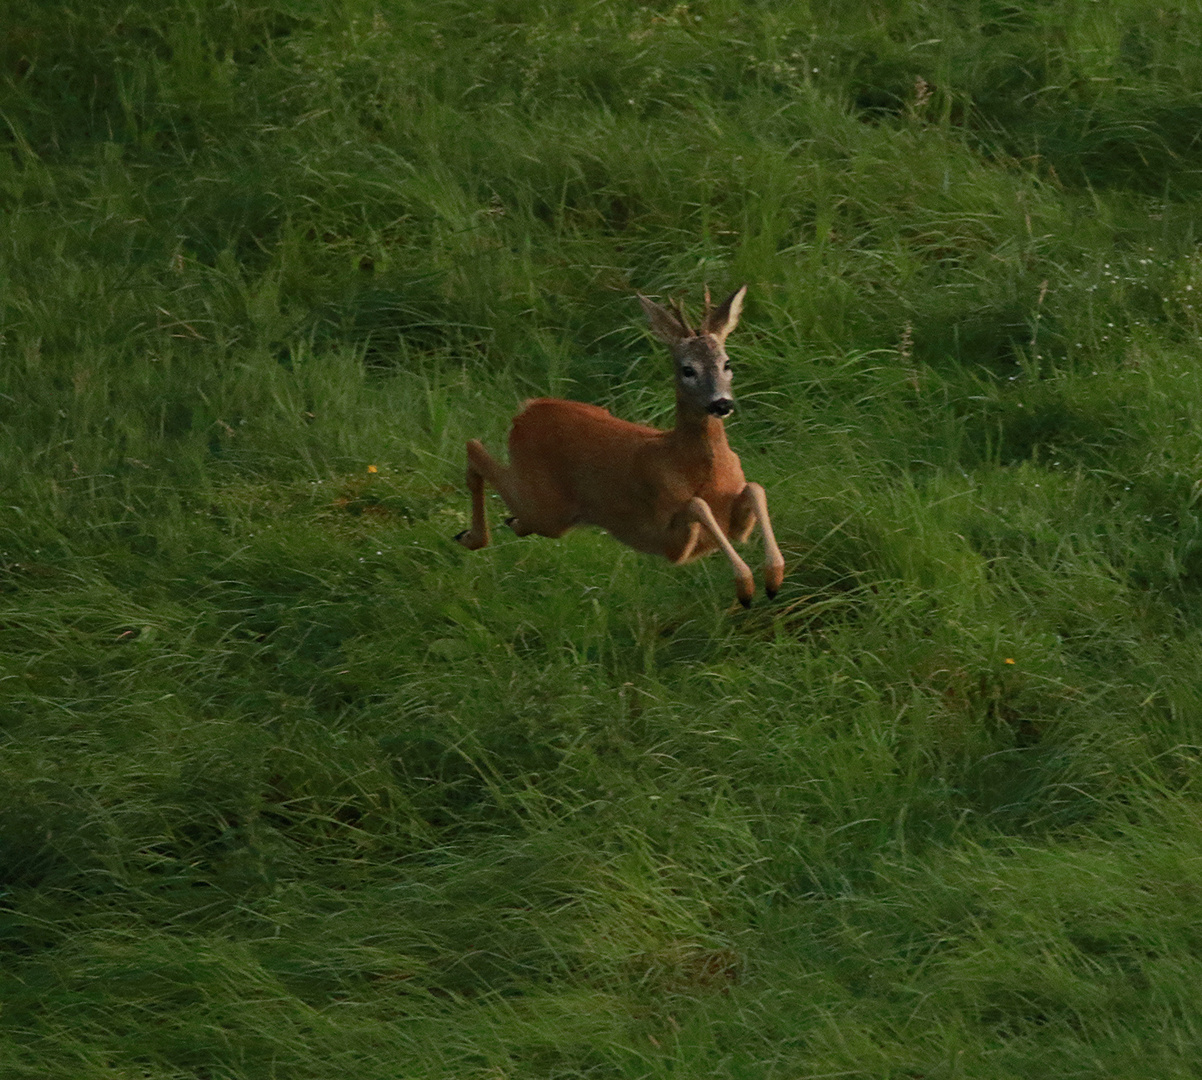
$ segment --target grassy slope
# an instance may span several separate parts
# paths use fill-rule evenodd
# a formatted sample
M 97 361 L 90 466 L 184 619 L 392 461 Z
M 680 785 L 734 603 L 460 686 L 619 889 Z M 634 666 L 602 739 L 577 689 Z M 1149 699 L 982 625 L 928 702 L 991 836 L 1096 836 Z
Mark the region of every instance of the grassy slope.
M 10 0 L 0 34 L 0 875 L 0 1071 L 5 1077 L 1192 1076 L 1202 1035 L 1202 837 L 1199 806 L 1202 387 L 1196 362 L 1202 270 L 1195 234 L 1202 188 L 1202 14 L 1196 4 L 572 4 L 115 2 L 65 6 Z M 471 556 L 447 541 L 465 523 L 461 442 L 474 434 L 497 446 L 520 398 L 549 391 L 603 403 L 633 419 L 665 420 L 666 362 L 640 331 L 631 290 L 697 295 L 741 281 L 752 285 L 743 326 L 731 343 L 742 407 L 728 427 L 750 475 L 765 483 L 790 570 L 781 598 L 741 614 L 721 560 L 675 570 L 584 531 L 558 542 L 508 539 Z

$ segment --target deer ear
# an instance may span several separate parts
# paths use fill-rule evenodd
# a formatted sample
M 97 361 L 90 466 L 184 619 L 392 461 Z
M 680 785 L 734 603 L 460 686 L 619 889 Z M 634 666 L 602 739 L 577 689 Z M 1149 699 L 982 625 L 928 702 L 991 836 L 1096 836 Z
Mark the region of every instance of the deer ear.
M 678 316 L 639 293 L 638 298 L 649 321 L 652 334 L 666 345 L 673 346 L 685 338 L 693 336 Z
M 746 292 L 748 287 L 744 285 L 739 288 L 708 316 L 703 327 L 703 332 L 712 335 L 720 340 L 724 340 L 729 333 L 735 329 L 739 320 Z

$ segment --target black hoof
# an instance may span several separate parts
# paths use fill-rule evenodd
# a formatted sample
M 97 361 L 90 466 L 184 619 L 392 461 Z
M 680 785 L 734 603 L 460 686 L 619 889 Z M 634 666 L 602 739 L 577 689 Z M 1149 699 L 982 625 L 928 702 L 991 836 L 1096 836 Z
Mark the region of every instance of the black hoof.
M 750 609 L 752 601 L 750 597 L 739 597 L 740 602 L 745 609 Z
M 773 600 L 778 594 L 778 590 L 772 589 L 766 587 L 765 590 L 766 595 L 769 600 Z
M 470 530 L 466 529 L 455 535 L 453 539 L 458 542 L 462 542 L 463 538 L 467 536 Z

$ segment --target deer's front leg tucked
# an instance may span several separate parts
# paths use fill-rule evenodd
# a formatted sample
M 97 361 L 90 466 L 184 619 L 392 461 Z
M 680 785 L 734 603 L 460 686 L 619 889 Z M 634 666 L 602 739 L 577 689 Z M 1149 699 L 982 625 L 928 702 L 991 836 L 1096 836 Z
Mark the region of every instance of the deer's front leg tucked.
M 732 520 L 739 520 L 740 515 L 745 515 L 745 523 L 736 539 L 740 542 L 745 541 L 754 526 L 758 522 L 764 539 L 765 555 L 765 590 L 769 599 L 774 598 L 782 583 L 785 567 L 784 559 L 775 538 L 768 511 L 765 491 L 759 483 L 749 482 L 736 499 L 732 513 Z
M 673 554 L 669 546 L 668 557 L 674 565 L 683 565 L 692 559 L 700 536 L 701 525 L 697 520 L 685 519 L 680 523 L 684 525 L 685 535 L 683 543 L 678 552 Z
M 686 519 L 706 530 L 726 555 L 732 566 L 735 575 L 737 596 L 743 607 L 749 607 L 755 590 L 753 575 L 732 545 L 715 518 L 709 505 L 699 497 L 692 497 L 686 505 L 684 511 Z

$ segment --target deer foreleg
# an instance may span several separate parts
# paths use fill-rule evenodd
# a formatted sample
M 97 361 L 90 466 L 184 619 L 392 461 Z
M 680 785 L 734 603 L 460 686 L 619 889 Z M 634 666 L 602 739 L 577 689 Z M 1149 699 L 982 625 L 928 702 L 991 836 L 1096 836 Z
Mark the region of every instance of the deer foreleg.
M 678 552 L 674 553 L 669 549 L 668 556 L 674 565 L 682 565 L 694 557 L 695 550 L 701 533 L 701 524 L 697 520 L 689 519 L 685 524 L 686 533 L 683 543 Z
M 737 596 L 743 607 L 749 607 L 755 590 L 754 579 L 747 565 L 741 558 L 721 529 L 708 504 L 699 497 L 694 497 L 686 504 L 685 512 L 691 521 L 698 524 L 709 533 L 730 561 L 735 575 Z
M 750 481 L 737 498 L 732 514 L 732 519 L 737 520 L 740 513 L 747 514 L 747 521 L 738 540 L 745 540 L 758 521 L 763 537 L 765 549 L 765 591 L 770 600 L 776 595 L 783 579 L 785 566 L 783 556 L 776 541 L 768 512 L 766 495 L 762 486 Z
M 745 487 L 732 503 L 730 536 L 734 543 L 739 544 L 745 543 L 756 525 L 754 509 Z

